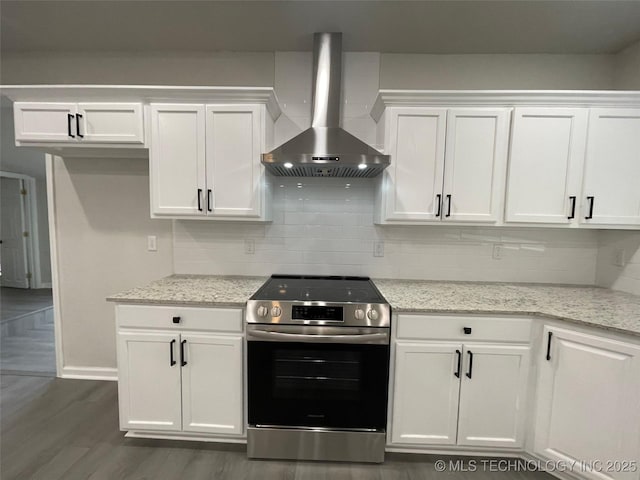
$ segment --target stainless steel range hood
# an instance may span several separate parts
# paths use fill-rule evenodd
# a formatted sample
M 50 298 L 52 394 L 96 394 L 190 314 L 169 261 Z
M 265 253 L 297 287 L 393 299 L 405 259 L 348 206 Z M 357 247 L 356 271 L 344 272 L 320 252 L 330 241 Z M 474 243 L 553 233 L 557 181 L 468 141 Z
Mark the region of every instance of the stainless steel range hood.
M 312 126 L 272 151 L 262 155 L 262 162 L 270 173 L 279 176 L 289 176 L 370 177 L 376 176 L 389 165 L 389 156 L 383 154 L 339 127 L 341 90 L 342 40 L 342 33 L 314 33 L 313 83 L 312 92 L 313 97 Z

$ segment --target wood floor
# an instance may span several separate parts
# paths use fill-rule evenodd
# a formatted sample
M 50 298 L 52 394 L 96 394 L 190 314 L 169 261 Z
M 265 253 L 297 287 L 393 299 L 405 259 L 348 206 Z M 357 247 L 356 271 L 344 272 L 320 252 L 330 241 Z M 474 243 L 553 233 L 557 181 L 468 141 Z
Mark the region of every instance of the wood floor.
M 228 480 L 281 480 L 437 480 L 442 479 L 465 480 L 552 480 L 551 476 L 542 473 L 436 472 L 433 463 L 439 457 L 389 454 L 384 464 L 377 465 L 247 460 L 244 446 L 137 439 L 126 439 L 118 429 L 117 406 L 117 385 L 113 382 L 53 379 L 41 377 L 2 375 L 0 392 L 2 480 L 74 480 L 79 479 L 102 480 L 198 480 L 205 479 Z
M 52 295 L 50 289 L 42 289 L 34 290 L 2 287 L 0 291 L 1 310 L 0 331 L 0 369 L 2 373 L 47 375 L 55 376 L 54 325 L 53 320 Z

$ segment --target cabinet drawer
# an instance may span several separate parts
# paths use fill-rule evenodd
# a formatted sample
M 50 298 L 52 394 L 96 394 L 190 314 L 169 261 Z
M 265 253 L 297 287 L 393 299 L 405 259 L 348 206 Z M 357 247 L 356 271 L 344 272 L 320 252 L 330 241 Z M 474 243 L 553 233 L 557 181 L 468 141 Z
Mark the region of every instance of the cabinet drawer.
M 189 330 L 209 330 L 219 332 L 231 332 L 238 333 L 243 331 L 243 310 L 239 308 L 214 308 L 175 306 L 156 306 L 118 305 L 117 310 L 118 327 L 132 327 Z M 173 322 L 173 317 L 181 317 L 178 323 Z
M 531 319 L 527 318 L 476 316 L 440 315 L 422 315 L 400 314 L 397 321 L 397 338 L 408 339 L 440 340 L 477 341 L 494 341 L 529 342 L 531 334 Z M 470 333 L 465 333 L 465 328 L 470 329 Z

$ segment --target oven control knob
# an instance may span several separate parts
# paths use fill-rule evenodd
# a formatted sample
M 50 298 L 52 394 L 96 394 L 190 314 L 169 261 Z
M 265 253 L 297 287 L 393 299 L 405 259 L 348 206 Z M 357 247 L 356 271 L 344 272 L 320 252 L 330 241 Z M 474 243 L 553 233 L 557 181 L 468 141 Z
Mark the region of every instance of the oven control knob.
M 363 320 L 365 317 L 365 311 L 362 309 L 356 309 L 354 313 L 356 319 L 359 320 Z
M 282 309 L 278 306 L 274 306 L 271 310 L 271 316 L 274 317 L 280 317 L 282 313 Z
M 378 320 L 379 316 L 378 310 L 372 309 L 367 312 L 367 314 L 368 318 L 373 321 L 374 321 Z
M 266 306 L 262 305 L 258 307 L 257 312 L 258 316 L 261 317 L 265 317 L 268 313 L 268 309 Z

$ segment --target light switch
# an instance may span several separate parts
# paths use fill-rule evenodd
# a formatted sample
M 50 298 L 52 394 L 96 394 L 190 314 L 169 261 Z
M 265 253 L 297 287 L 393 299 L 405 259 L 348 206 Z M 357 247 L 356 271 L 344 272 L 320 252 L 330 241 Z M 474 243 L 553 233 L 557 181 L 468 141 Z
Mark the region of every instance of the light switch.
M 148 251 L 153 251 L 153 252 L 157 251 L 157 237 L 153 235 L 151 235 L 147 237 L 147 247 Z

